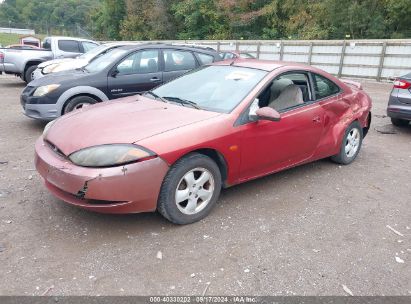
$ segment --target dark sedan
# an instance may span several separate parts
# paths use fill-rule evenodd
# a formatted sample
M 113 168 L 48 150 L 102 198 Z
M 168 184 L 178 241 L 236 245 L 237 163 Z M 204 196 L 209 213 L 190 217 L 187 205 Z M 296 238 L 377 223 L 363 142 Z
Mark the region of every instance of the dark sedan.
M 180 46 L 161 44 L 145 44 L 137 46 L 126 46 L 118 48 L 98 58 L 83 68 L 56 73 L 30 82 L 21 95 L 21 102 L 25 114 L 32 118 L 44 120 L 52 120 L 64 114 L 91 104 L 137 94 L 150 90 L 195 68 L 221 59 L 217 51 L 208 48 Z
M 393 89 L 390 96 L 387 110 L 387 114 L 391 119 L 393 125 L 398 126 L 407 126 L 411 120 L 411 72 L 395 80 L 394 83 Z

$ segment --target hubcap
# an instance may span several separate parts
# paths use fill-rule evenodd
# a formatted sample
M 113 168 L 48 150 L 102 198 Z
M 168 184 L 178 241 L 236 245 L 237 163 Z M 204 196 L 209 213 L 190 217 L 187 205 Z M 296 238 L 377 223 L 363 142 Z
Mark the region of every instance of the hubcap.
M 213 195 L 215 187 L 214 179 L 211 173 L 207 169 L 203 168 L 195 168 L 185 174 L 179 182 L 176 190 L 175 197 L 176 204 L 179 210 L 183 213 L 188 215 L 192 215 L 198 213 L 206 207 L 210 201 Z
M 357 128 L 353 128 L 349 133 L 346 139 L 345 148 L 345 152 L 348 158 L 349 157 L 350 158 L 354 156 L 358 150 L 360 142 L 360 133 L 358 129 Z

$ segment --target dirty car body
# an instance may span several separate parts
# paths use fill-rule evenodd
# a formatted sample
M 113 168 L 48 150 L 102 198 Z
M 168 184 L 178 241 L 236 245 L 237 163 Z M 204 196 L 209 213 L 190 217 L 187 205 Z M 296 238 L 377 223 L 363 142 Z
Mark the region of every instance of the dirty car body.
M 71 204 L 90 210 L 109 213 L 133 213 L 157 210 L 160 191 L 167 175 L 179 160 L 194 153 L 207 156 L 215 162 L 221 172 L 221 187 L 227 187 L 305 163 L 334 155 L 339 152 L 347 126 L 357 121 L 365 133 L 369 129 L 371 100 L 358 84 L 349 81 L 344 82 L 318 69 L 305 65 L 281 62 L 262 61 L 249 59 L 215 63 L 191 72 L 148 93 L 120 99 L 111 103 L 93 105 L 67 114 L 51 123 L 36 143 L 36 167 L 47 187 L 55 196 Z M 131 161 L 115 165 L 108 164 L 80 165 L 73 155 L 91 148 L 112 146 L 129 145 L 138 157 Z M 255 108 L 267 109 L 279 82 L 288 83 L 287 90 L 291 88 L 301 96 L 301 102 L 275 108 L 277 115 L 274 121 L 256 118 Z M 199 77 L 205 80 L 196 87 L 193 83 Z M 172 92 L 180 97 L 170 98 Z M 191 99 L 196 105 L 183 100 Z M 273 100 L 280 100 L 278 96 Z

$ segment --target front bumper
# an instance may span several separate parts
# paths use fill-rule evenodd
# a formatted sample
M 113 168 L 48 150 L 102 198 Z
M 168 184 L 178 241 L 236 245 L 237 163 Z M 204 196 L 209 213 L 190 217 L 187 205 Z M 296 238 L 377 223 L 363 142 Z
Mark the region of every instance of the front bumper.
M 32 95 L 36 88 L 34 87 L 27 86 L 23 91 L 20 97 L 20 102 L 23 109 L 23 113 L 27 116 L 31 118 L 42 120 L 53 120 L 60 116 L 57 105 L 56 106 L 55 100 L 47 96 L 37 97 L 33 97 Z
M 35 165 L 37 170 L 44 180 L 46 186 L 53 195 L 68 203 L 88 210 L 105 213 L 133 213 L 153 211 L 156 210 L 157 201 L 162 182 L 169 168 L 166 162 L 159 157 L 145 161 L 117 167 L 105 168 L 88 168 L 76 166 L 64 157 L 56 153 L 44 142 L 42 136 L 36 141 L 35 152 Z

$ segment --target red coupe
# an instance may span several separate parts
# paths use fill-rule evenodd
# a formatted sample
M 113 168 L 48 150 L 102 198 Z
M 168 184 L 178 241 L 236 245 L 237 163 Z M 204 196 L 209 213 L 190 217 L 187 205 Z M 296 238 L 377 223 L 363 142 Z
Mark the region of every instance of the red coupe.
M 185 224 L 200 220 L 208 214 L 216 203 L 221 189 L 305 163 L 328 157 L 340 164 L 349 164 L 357 157 L 371 121 L 371 100 L 358 83 L 338 79 L 317 68 L 295 63 L 237 59 L 231 62 L 225 61 L 200 68 L 144 94 L 101 103 L 72 112 L 48 124 L 36 144 L 36 167 L 51 193 L 70 204 L 94 211 L 109 213 L 134 213 L 158 210 L 163 216 L 174 223 Z

